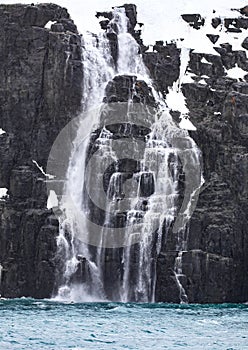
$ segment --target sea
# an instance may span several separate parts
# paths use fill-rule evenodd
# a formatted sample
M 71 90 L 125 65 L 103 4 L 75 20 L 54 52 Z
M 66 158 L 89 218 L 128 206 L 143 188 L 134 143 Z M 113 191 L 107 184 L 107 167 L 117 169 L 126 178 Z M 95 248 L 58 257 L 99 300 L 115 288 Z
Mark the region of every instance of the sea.
M 216 350 L 239 350 L 248 349 L 248 304 L 218 304 L 210 305 L 153 303 L 149 304 L 131 303 L 115 303 L 111 302 L 97 303 L 64 303 L 51 300 L 38 300 L 26 298 L 19 299 L 0 300 L 0 350 L 29 349 L 37 350 L 46 349 L 54 350 L 71 349 L 78 350 L 85 349 L 110 350 L 129 349 L 149 350 L 154 349 L 184 349 L 199 350 L 203 349 Z

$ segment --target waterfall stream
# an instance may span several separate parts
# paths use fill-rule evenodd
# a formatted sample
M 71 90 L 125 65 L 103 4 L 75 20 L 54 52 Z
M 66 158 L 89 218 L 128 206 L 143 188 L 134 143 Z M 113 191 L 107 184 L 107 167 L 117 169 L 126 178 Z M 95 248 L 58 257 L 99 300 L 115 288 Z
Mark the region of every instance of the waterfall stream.
M 156 284 L 156 263 L 162 247 L 166 245 L 167 236 L 172 234 L 172 224 L 176 224 L 176 250 L 179 252 L 175 262 L 175 275 L 179 287 L 182 273 L 182 253 L 186 248 L 185 239 L 185 226 L 190 215 L 193 200 L 192 193 L 196 193 L 200 186 L 201 175 L 198 170 L 196 182 L 190 180 L 200 163 L 200 152 L 186 130 L 180 129 L 174 122 L 163 99 L 154 87 L 139 52 L 139 46 L 128 30 L 128 19 L 123 8 L 115 8 L 106 33 L 98 35 L 87 33 L 83 36 L 82 47 L 82 56 L 84 68 L 83 107 L 84 118 L 80 120 L 68 169 L 63 199 L 60 204 L 63 215 L 60 220 L 60 231 L 57 241 L 59 258 L 63 261 L 62 274 L 58 282 L 58 299 L 80 301 L 95 301 L 104 300 L 154 302 L 155 298 Z M 144 81 L 153 97 L 157 107 L 153 109 L 153 114 L 148 112 L 148 124 L 150 132 L 146 135 L 143 142 L 134 140 L 130 126 L 135 123 L 132 117 L 147 110 L 145 106 L 138 108 L 132 99 L 133 93 L 125 104 L 126 112 L 121 150 L 125 152 L 124 166 L 120 165 L 120 152 L 114 148 L 115 141 L 113 133 L 106 123 L 101 121 L 108 107 L 103 103 L 108 83 L 118 76 L 125 76 L 132 86 L 132 91 Z M 88 222 L 82 217 L 93 215 L 92 203 L 98 201 L 98 207 L 104 209 L 103 220 L 99 214 L 97 244 L 91 245 L 86 242 L 91 232 Z M 185 190 L 185 197 L 180 208 L 179 169 L 189 173 L 188 186 Z M 115 64 L 111 55 L 111 49 L 107 34 L 114 31 L 117 35 L 118 45 L 118 58 Z M 133 159 L 136 153 L 140 155 L 139 166 L 131 175 L 125 172 L 125 159 Z M 102 186 L 104 170 L 108 164 L 114 164 L 105 194 L 99 190 Z M 125 217 L 125 224 L 122 228 L 113 226 L 114 217 Z M 93 135 L 97 151 L 90 157 L 90 147 Z M 122 244 L 117 245 L 114 234 L 122 234 Z M 86 128 L 90 133 L 82 141 L 82 133 Z M 180 289 L 181 299 L 185 300 L 185 292 Z M 81 233 L 87 237 L 86 241 L 79 239 Z M 89 187 L 90 193 L 86 199 L 85 192 Z M 114 247 L 108 244 L 109 234 Z M 135 144 L 129 155 L 130 144 Z M 136 151 L 141 143 L 142 152 Z M 128 196 L 124 196 L 129 187 Z

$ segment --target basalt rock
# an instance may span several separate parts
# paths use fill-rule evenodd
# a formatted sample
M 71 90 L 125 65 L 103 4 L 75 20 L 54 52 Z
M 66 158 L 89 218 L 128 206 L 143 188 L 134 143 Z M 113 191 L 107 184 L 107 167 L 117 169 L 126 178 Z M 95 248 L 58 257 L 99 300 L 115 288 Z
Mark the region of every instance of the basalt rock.
M 183 20 L 187 22 L 191 26 L 195 29 L 200 29 L 200 27 L 204 25 L 205 21 L 205 19 L 200 16 L 202 15 L 198 14 L 183 14 L 181 15 L 183 19 Z
M 164 41 L 157 41 L 153 48 L 154 52 L 143 52 L 143 59 L 145 64 L 149 70 L 150 74 L 158 88 L 163 94 L 165 96 L 168 91 L 168 87 L 171 87 L 175 81 L 179 78 L 180 56 L 180 50 L 176 46 L 176 44 L 172 43 L 164 44 Z
M 83 73 L 81 58 L 81 38 L 77 33 L 77 29 L 65 8 L 51 4 L 41 4 L 36 6 L 18 5 L 0 5 L 0 58 L 1 62 L 0 73 L 1 80 L 0 97 L 0 127 L 7 133 L 0 135 L 0 187 L 8 188 L 8 197 L 0 201 L 0 263 L 3 268 L 0 284 L 0 294 L 6 297 L 32 296 L 41 298 L 50 296 L 53 290 L 55 269 L 56 239 L 58 231 L 58 223 L 51 210 L 46 209 L 47 197 L 46 178 L 32 161 L 34 160 L 45 169 L 51 147 L 60 130 L 80 111 L 81 106 Z M 50 21 L 55 22 L 49 30 L 44 27 Z
M 227 29 L 228 32 L 242 32 L 241 28 L 242 29 L 247 29 L 248 27 L 248 19 L 246 18 L 225 18 L 224 21 L 224 25 Z
M 206 35 L 209 39 L 211 42 L 215 44 L 218 40 L 219 39 L 219 35 L 210 34 L 206 34 Z
M 248 49 L 248 38 L 245 38 L 243 42 L 242 43 L 242 47 L 246 49 Z
M 192 53 L 189 65 L 189 69 L 199 77 L 206 73 L 210 78 L 206 79 L 207 85 L 195 83 L 184 84 L 182 88 L 190 114 L 191 120 L 197 127 L 197 132 L 189 132 L 203 153 L 203 175 L 205 180 L 196 209 L 190 222 L 188 230 L 188 251 L 182 254 L 182 274 L 179 278 L 188 296 L 190 302 L 206 303 L 211 302 L 242 302 L 248 299 L 248 281 L 246 272 L 248 261 L 247 249 L 248 245 L 247 222 L 247 183 L 246 176 L 248 147 L 247 140 L 247 83 L 243 81 L 239 82 L 235 79 L 227 77 L 222 67 L 232 68 L 236 65 L 247 71 L 245 51 L 232 51 L 230 44 L 222 45 L 221 57 Z M 158 261 L 158 275 L 157 296 L 158 300 L 179 301 L 179 297 L 170 292 L 176 289 L 177 285 L 172 273 L 173 265 L 172 252 L 163 248 Z M 206 69 L 207 64 L 201 62 L 203 55 L 211 64 Z M 168 271 L 163 273 L 164 269 Z
M 221 24 L 221 18 L 217 17 L 216 17 L 212 19 L 212 25 L 215 29 L 216 28 Z
M 248 6 L 246 6 L 244 7 L 239 10 L 242 15 L 248 16 Z

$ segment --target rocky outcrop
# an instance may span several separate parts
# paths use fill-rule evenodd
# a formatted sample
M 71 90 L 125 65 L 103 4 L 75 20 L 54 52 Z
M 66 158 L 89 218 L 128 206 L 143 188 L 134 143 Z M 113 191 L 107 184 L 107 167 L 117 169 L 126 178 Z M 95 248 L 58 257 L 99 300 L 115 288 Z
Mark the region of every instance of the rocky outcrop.
M 79 112 L 81 104 L 83 72 L 81 58 L 81 40 L 76 28 L 66 9 L 52 4 L 42 4 L 37 6 L 19 5 L 0 5 L 0 58 L 1 62 L 0 73 L 1 80 L 0 97 L 0 127 L 7 133 L 0 135 L 0 187 L 8 188 L 8 197 L 0 201 L 0 263 L 3 267 L 0 284 L 0 293 L 6 297 L 31 296 L 40 298 L 49 296 L 53 290 L 54 280 L 54 260 L 56 249 L 56 238 L 58 230 L 58 224 L 51 211 L 47 209 L 46 177 L 39 171 L 33 160 L 45 169 L 50 149 L 59 131 Z M 53 22 L 51 29 L 44 28 L 49 21 Z
M 183 20 L 187 22 L 192 27 L 197 30 L 201 28 L 200 27 L 204 25 L 205 21 L 205 19 L 200 16 L 202 15 L 198 14 L 182 14 L 182 16 Z
M 162 92 L 165 97 L 168 92 L 168 87 L 172 87 L 173 83 L 177 81 L 179 77 L 180 63 L 180 51 L 174 43 L 170 43 L 166 44 L 162 41 L 157 41 L 153 48 L 153 52 L 143 52 L 143 59 L 145 64 L 149 70 L 150 74 L 154 81 L 157 86 L 157 89 Z

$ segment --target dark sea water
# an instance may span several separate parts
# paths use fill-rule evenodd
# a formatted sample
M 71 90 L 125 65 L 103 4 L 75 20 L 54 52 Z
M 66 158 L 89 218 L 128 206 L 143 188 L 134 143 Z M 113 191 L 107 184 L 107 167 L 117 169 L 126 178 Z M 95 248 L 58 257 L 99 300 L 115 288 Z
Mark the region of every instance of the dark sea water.
M 94 303 L 84 303 L 67 304 L 50 301 L 27 299 L 0 300 L 0 350 L 19 349 L 59 349 L 113 349 L 184 349 L 239 350 L 248 349 L 248 305 L 243 304 L 201 305 L 146 304 Z

